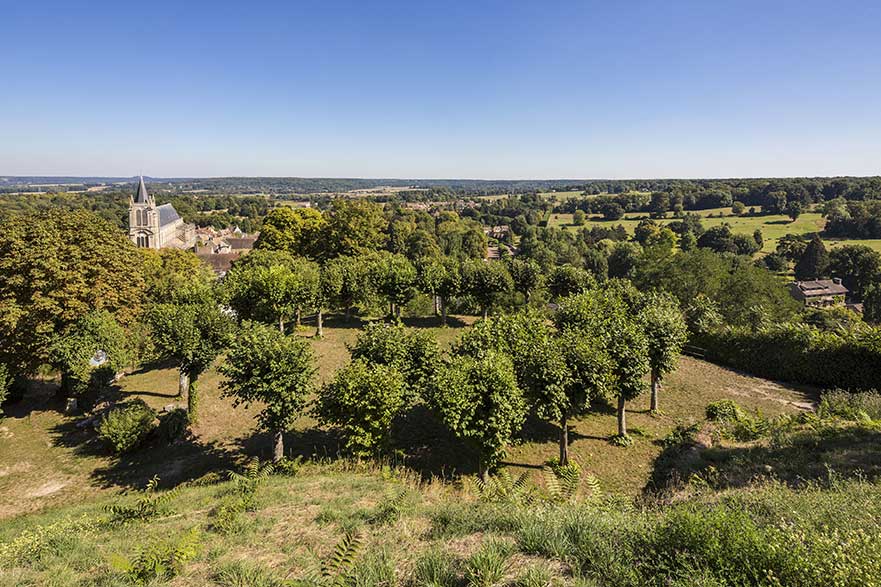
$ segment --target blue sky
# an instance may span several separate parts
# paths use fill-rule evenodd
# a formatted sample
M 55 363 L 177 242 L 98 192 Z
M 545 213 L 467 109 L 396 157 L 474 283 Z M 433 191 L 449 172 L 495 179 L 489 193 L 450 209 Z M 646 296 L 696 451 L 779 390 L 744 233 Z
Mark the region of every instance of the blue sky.
M 248 175 L 357 177 L 558 178 L 702 177 L 879 174 L 881 168 L 881 2 L 753 1 L 453 2 L 195 2 L 28 2 L 0 0 L 0 174 L 203 176 Z

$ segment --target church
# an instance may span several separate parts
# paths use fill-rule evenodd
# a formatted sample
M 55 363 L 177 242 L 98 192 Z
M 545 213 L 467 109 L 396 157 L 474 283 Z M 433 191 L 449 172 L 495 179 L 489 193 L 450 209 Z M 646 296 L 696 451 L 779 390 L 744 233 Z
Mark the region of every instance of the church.
M 155 249 L 168 248 L 190 249 L 194 247 L 196 242 L 195 226 L 184 222 L 172 205 L 168 203 L 157 206 L 154 198 L 148 194 L 143 178 L 140 177 L 138 187 L 134 196 L 130 198 L 129 221 L 129 236 L 133 243 L 140 248 L 151 248 Z

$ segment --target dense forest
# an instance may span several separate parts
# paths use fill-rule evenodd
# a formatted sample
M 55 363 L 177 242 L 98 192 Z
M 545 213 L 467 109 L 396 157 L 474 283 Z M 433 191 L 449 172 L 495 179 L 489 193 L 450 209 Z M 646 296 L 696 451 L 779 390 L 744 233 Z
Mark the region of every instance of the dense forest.
M 735 200 L 741 200 L 743 195 L 781 191 L 787 192 L 792 199 L 817 198 L 819 193 L 826 199 L 842 196 L 848 199 L 876 199 L 881 197 L 881 177 L 870 177 L 712 179 L 581 180 L 576 179 L 524 180 L 428 179 L 393 179 L 262 177 L 193 178 L 145 178 L 157 188 L 183 192 L 196 190 L 224 194 L 263 194 L 280 195 L 343 192 L 381 187 L 430 189 L 439 188 L 460 195 L 486 195 L 557 191 L 564 192 L 579 191 L 589 195 L 635 192 L 667 192 L 673 194 L 696 194 L 715 191 L 729 192 Z M 0 177 L 0 192 L 41 191 L 41 186 L 58 184 L 59 188 L 127 183 L 135 186 L 136 178 L 14 177 Z

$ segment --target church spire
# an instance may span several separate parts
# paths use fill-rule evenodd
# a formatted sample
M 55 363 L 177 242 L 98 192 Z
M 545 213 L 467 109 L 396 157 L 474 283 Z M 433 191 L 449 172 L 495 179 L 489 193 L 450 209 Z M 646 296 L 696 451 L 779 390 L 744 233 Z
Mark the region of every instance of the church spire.
M 148 195 L 144 181 L 143 176 L 139 176 L 139 182 L 136 194 L 134 199 L 134 203 L 140 203 L 138 204 L 148 203 Z

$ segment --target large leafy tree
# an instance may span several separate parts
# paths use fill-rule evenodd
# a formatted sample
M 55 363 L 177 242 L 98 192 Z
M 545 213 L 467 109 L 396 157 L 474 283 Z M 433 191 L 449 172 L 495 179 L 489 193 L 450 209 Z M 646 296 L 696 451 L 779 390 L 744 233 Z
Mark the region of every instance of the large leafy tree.
M 462 289 L 461 265 L 454 258 L 446 257 L 443 262 L 445 270 L 443 277 L 439 283 L 437 291 L 441 308 L 441 320 L 442 326 L 447 326 L 448 308 L 449 300 L 460 293 Z
M 226 297 L 230 305 L 241 318 L 258 320 L 275 324 L 283 333 L 286 322 L 295 317 L 298 326 L 303 310 L 314 306 L 319 293 L 319 269 L 317 264 L 302 257 L 293 257 L 289 253 L 278 251 L 255 251 L 233 266 L 224 281 Z
M 503 354 L 491 352 L 482 358 L 463 356 L 454 357 L 450 362 L 439 369 L 435 377 L 430 395 L 432 405 L 448 428 L 458 437 L 471 444 L 480 455 L 479 468 L 482 473 L 495 468 L 506 453 L 506 447 L 525 421 L 527 406 L 523 393 L 518 385 L 511 359 Z
M 842 245 L 831 250 L 829 257 L 828 273 L 833 276 L 841 278 L 844 286 L 848 288 L 855 300 L 862 300 L 864 292 L 869 285 L 881 281 L 881 254 L 864 245 Z
M 826 276 L 829 263 L 829 255 L 822 241 L 816 234 L 808 244 L 795 266 L 795 277 L 799 280 L 809 280 L 822 278 Z
M 362 360 L 369 364 L 381 364 L 396 368 L 402 375 L 412 396 L 420 394 L 435 371 L 439 358 L 439 351 L 437 342 L 431 334 L 425 331 L 408 329 L 402 326 L 378 322 L 374 322 L 367 325 L 361 333 L 354 345 L 349 348 L 353 360 Z
M 532 295 L 542 284 L 543 278 L 540 266 L 534 260 L 511 257 L 508 261 L 508 268 L 511 275 L 514 289 L 523 295 L 526 303 L 528 304 Z
M 131 362 L 132 350 L 127 333 L 107 310 L 100 310 L 86 314 L 60 332 L 53 338 L 49 351 L 49 362 L 61 372 L 61 391 L 65 394 L 80 394 L 87 390 L 97 377 L 109 379 Z
M 167 248 L 158 250 L 150 249 L 139 249 L 144 257 L 145 290 L 147 299 L 155 303 L 202 300 L 210 291 L 216 282 L 211 268 L 191 251 Z
M 447 276 L 447 268 L 442 259 L 436 256 L 419 258 L 415 265 L 417 273 L 417 283 L 419 290 L 432 296 L 435 316 L 439 315 L 439 292 L 443 283 Z
M 322 286 L 324 290 L 326 303 L 331 307 L 342 310 L 345 314 L 346 321 L 350 320 L 353 307 L 358 303 L 365 300 L 368 295 L 369 267 L 363 258 L 348 256 L 341 256 L 328 260 L 322 268 Z
M 567 296 L 585 291 L 596 285 L 596 282 L 591 273 L 587 270 L 569 265 L 564 265 L 553 268 L 546 279 L 546 286 L 553 299 L 558 300 Z
M 186 390 L 187 395 L 188 415 L 191 422 L 196 422 L 198 411 L 197 380 L 224 348 L 228 341 L 231 330 L 231 322 L 216 303 L 210 302 L 158 304 L 152 307 L 148 316 L 152 330 L 155 345 L 161 356 L 176 363 L 179 370 L 179 394 Z
M 369 364 L 362 360 L 355 360 L 336 373 L 332 381 L 322 387 L 318 399 L 316 413 L 321 423 L 339 426 L 344 434 L 346 449 L 358 456 L 376 455 L 389 447 L 392 423 L 405 404 L 406 384 L 403 376 L 395 367 L 382 364 Z
M 384 253 L 377 256 L 371 265 L 370 276 L 373 287 L 378 294 L 388 302 L 391 316 L 396 320 L 400 320 L 402 307 L 414 297 L 417 278 L 417 271 L 407 258 L 400 254 Z
M 471 260 L 462 264 L 462 282 L 463 290 L 479 304 L 484 318 L 488 316 L 489 308 L 504 294 L 512 289 L 513 283 L 505 265 L 500 262 L 491 262 L 480 260 Z
M 326 228 L 322 245 L 326 256 L 331 257 L 342 255 L 358 255 L 379 249 L 386 243 L 388 224 L 379 205 L 364 199 L 346 199 L 338 198 L 333 200 L 331 209 L 325 214 Z
M 259 238 L 255 244 L 255 248 L 285 251 L 293 255 L 306 257 L 314 259 L 322 254 L 323 235 L 325 230 L 325 218 L 319 211 L 312 208 L 294 208 L 285 206 L 271 210 L 264 219 Z
M 867 286 L 864 292 L 863 297 L 864 310 L 863 317 L 868 322 L 877 324 L 881 324 L 881 281 Z
M 26 375 L 47 361 L 51 341 L 55 335 L 92 311 L 105 310 L 122 326 L 131 325 L 142 311 L 144 284 L 142 269 L 142 255 L 118 228 L 94 213 L 83 211 L 52 210 L 28 216 L 10 216 L 0 223 L 0 361 L 8 365 L 14 376 Z
M 284 457 L 284 432 L 290 430 L 301 415 L 312 391 L 313 379 L 316 372 L 314 354 L 308 341 L 298 336 L 286 336 L 275 328 L 252 322 L 247 322 L 231 343 L 226 360 L 219 369 L 226 379 L 221 385 L 225 396 L 233 398 L 235 406 L 259 403 L 263 408 L 257 417 L 260 427 L 274 434 L 273 458 L 277 461 Z
M 626 419 L 626 402 L 634 399 L 643 393 L 645 387 L 643 379 L 650 369 L 648 354 L 648 342 L 641 326 L 634 317 L 630 316 L 622 301 L 611 298 L 606 306 L 608 341 L 606 349 L 611 369 L 609 391 L 611 396 L 617 400 L 618 436 L 623 439 L 628 438 Z
M 641 315 L 648 346 L 648 353 L 651 370 L 651 398 L 650 409 L 654 412 L 659 410 L 658 395 L 662 378 L 673 370 L 688 336 L 688 329 L 678 303 L 672 295 L 664 293 L 660 294 L 655 293 L 647 295 Z

